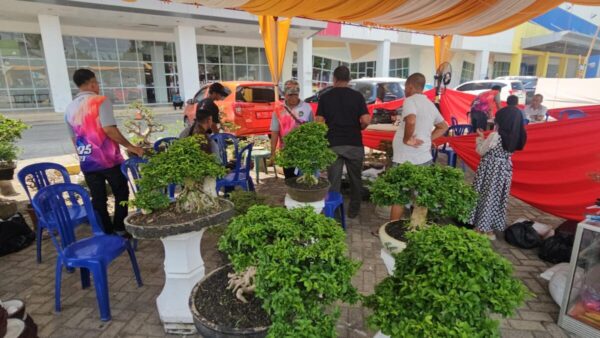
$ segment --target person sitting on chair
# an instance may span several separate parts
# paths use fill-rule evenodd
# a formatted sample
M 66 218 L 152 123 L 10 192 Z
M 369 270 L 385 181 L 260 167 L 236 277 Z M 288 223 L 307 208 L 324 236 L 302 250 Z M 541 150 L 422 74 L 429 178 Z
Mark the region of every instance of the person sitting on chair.
M 172 103 L 175 111 L 178 108 L 183 109 L 183 106 L 184 102 L 182 98 L 179 93 L 178 91 L 177 93 L 173 95 L 172 99 Z
M 210 128 L 213 122 L 212 119 L 212 114 L 209 110 L 203 109 L 198 109 L 196 112 L 196 116 L 194 122 L 188 126 L 180 133 L 179 138 L 189 137 L 195 135 L 202 135 L 204 140 L 201 143 L 201 147 L 203 151 L 209 154 L 214 153 L 213 148 L 214 142 L 210 141 L 211 130 Z
M 525 107 L 524 113 L 525 113 L 527 119 L 531 122 L 542 122 L 546 118 L 547 110 L 545 106 L 541 104 L 543 101 L 543 96 L 540 94 L 535 94 L 532 99 L 531 103 Z

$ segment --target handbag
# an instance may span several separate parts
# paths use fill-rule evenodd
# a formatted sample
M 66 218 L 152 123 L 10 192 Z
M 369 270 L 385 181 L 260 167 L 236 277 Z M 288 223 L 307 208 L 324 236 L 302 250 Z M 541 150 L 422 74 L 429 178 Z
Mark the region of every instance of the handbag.
M 533 227 L 534 222 L 530 221 L 522 221 L 514 224 L 505 230 L 505 239 L 509 244 L 525 249 L 531 249 L 539 246 L 542 241 L 541 237 L 538 233 Z
M 0 222 L 0 256 L 19 251 L 30 245 L 35 239 L 36 235 L 27 224 L 21 213 L 17 213 L 9 218 Z

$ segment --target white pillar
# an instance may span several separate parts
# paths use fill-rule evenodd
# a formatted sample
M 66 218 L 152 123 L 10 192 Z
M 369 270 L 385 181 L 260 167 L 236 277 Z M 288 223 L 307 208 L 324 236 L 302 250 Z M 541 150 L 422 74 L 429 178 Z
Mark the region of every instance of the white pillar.
M 391 44 L 390 40 L 384 40 L 378 44 L 377 49 L 377 56 L 376 73 L 377 77 L 389 77 L 390 52 Z
M 165 68 L 162 63 L 154 63 L 152 69 L 153 86 L 155 93 L 155 99 L 156 103 L 164 103 L 168 102 L 167 83 L 166 84 Z M 151 60 L 155 62 L 160 62 L 164 61 L 164 46 L 158 45 L 154 45 L 151 49 Z
M 297 71 L 298 81 L 300 84 L 300 94 L 303 100 L 313 94 L 312 85 L 313 62 L 312 55 L 312 38 L 302 38 L 298 40 L 297 47 Z
M 53 104 L 55 112 L 64 112 L 66 107 L 71 102 L 72 97 L 66 60 L 59 17 L 51 15 L 39 14 L 38 19 L 40 29 L 50 89 Z
M 482 50 L 484 51 L 480 51 L 476 52 L 476 54 L 474 80 L 478 80 L 485 79 L 488 75 L 489 59 L 490 55 L 489 50 Z
M 175 37 L 178 71 L 180 94 L 184 100 L 184 101 L 193 98 L 193 96 L 200 88 L 197 52 L 195 27 L 189 26 L 177 26 L 175 29 Z

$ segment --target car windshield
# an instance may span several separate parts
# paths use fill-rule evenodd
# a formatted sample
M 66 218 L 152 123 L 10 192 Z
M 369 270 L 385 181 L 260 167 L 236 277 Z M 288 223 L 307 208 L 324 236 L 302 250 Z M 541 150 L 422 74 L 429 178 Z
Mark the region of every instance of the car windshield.
M 373 103 L 378 97 L 382 102 L 387 102 L 402 98 L 405 96 L 402 88 L 399 82 L 378 83 L 368 82 L 351 82 L 350 87 L 358 91 L 362 94 L 365 99 L 366 103 Z
M 236 102 L 262 103 L 267 103 L 274 102 L 275 98 L 274 87 L 272 86 L 238 86 L 236 92 Z

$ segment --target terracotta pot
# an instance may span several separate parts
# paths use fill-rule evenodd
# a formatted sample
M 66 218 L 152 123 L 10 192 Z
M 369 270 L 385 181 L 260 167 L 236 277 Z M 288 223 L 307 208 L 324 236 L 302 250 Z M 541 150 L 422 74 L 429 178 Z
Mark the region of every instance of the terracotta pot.
M 297 178 L 290 178 L 285 180 L 285 183 L 287 188 L 287 192 L 292 199 L 299 202 L 307 203 L 316 202 L 324 200 L 329 190 L 330 186 L 329 181 L 323 178 L 319 178 L 319 182 L 327 182 L 326 186 L 319 188 L 305 187 L 291 186 L 291 184 L 295 184 Z
M 261 338 L 266 337 L 269 327 L 238 328 L 227 327 L 210 321 L 204 315 L 200 313 L 195 303 L 196 296 L 203 283 L 208 280 L 217 272 L 227 267 L 227 265 L 213 271 L 207 275 L 194 286 L 190 295 L 189 302 L 190 312 L 191 310 L 194 322 L 200 336 L 207 338 L 235 338 L 239 337 L 252 338 Z

